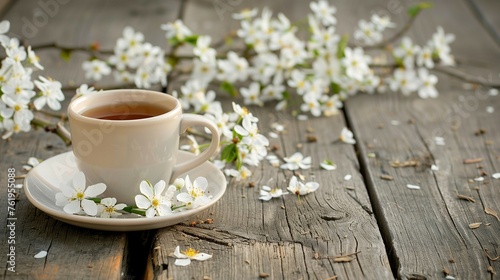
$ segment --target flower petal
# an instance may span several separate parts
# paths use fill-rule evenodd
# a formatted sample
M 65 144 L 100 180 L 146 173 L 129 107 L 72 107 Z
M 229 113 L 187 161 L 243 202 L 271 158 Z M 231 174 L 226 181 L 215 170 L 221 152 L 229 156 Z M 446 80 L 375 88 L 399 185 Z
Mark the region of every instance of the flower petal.
M 194 187 L 197 187 L 203 190 L 205 190 L 207 188 L 208 184 L 208 182 L 206 178 L 202 177 L 199 177 L 195 179 L 194 183 Z
M 87 215 L 94 216 L 97 214 L 97 206 L 95 202 L 91 200 L 89 200 L 85 199 L 81 201 L 81 204 L 84 211 Z
M 101 194 L 106 190 L 106 185 L 102 183 L 99 183 L 88 187 L 86 191 L 85 189 L 85 193 L 86 197 L 96 197 Z
M 155 216 L 156 216 L 156 211 L 155 209 L 151 207 L 152 208 L 149 208 L 146 212 L 146 217 L 151 218 Z
M 75 193 L 75 189 L 74 188 L 65 186 L 66 187 L 61 187 L 61 190 L 62 194 L 68 198 L 70 198 L 74 197 Z
M 184 193 L 179 193 L 176 198 L 181 202 L 188 203 L 193 201 L 193 200 L 192 196 L 187 193 L 183 192 Z
M 152 198 L 154 196 L 153 191 L 153 190 L 150 185 L 147 181 L 142 181 L 140 184 L 140 189 L 141 193 L 145 195 L 148 198 Z
M 178 266 L 186 266 L 190 264 L 191 262 L 192 261 L 188 258 L 186 259 L 176 259 L 174 264 Z
M 68 204 L 70 202 L 68 197 L 67 197 L 61 192 L 58 193 L 57 192 L 55 196 L 56 200 L 56 205 L 59 206 L 64 206 Z
M 148 209 L 151 205 L 151 201 L 143 195 L 136 195 L 135 197 L 135 201 L 138 208 L 143 209 Z
M 103 198 L 100 203 L 101 204 L 107 206 L 113 206 L 115 205 L 117 201 L 116 198 Z
M 83 192 L 85 190 L 86 182 L 85 176 L 83 172 L 79 171 L 75 176 L 73 179 L 73 188 L 78 191 L 82 191 Z
M 174 256 L 177 258 L 187 258 L 187 256 L 181 253 L 180 250 L 180 246 L 177 246 L 174 251 Z
M 73 201 L 65 205 L 63 209 L 66 213 L 70 214 L 74 214 L 80 212 L 81 208 L 80 205 L 80 201 L 76 200 Z
M 156 195 L 160 195 L 164 190 L 166 186 L 166 182 L 163 180 L 161 180 L 155 184 L 154 188 L 154 192 Z
M 115 208 L 117 210 L 123 210 L 126 206 L 127 208 L 127 205 L 122 203 L 115 205 L 114 209 Z
M 212 258 L 212 255 L 204 253 L 199 253 L 192 257 L 192 259 L 199 260 L 197 261 L 202 261 Z
M 168 215 L 172 213 L 171 206 L 171 204 L 169 203 L 163 203 L 156 207 L 157 213 L 158 211 L 159 216 L 164 216 Z
M 35 255 L 34 254 L 34 258 L 45 258 L 47 255 L 47 251 L 43 250 L 41 251 Z
M 197 208 L 197 207 L 205 205 L 211 202 L 211 199 L 209 197 L 205 196 L 200 196 L 202 197 L 197 197 L 194 202 L 193 208 Z

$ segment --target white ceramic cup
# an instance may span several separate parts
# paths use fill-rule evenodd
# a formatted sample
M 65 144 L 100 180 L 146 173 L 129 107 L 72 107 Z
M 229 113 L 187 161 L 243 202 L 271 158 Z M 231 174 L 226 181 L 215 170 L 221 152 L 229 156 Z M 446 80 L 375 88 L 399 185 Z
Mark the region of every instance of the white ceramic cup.
M 105 183 L 107 188 L 103 196 L 108 197 L 115 197 L 119 202 L 134 205 L 134 196 L 140 194 L 139 185 L 142 180 L 147 180 L 154 184 L 161 180 L 171 182 L 184 173 L 207 161 L 217 150 L 219 143 L 219 135 L 216 125 L 208 119 L 202 116 L 193 114 L 183 114 L 180 101 L 170 95 L 159 92 L 129 89 L 105 91 L 80 97 L 72 101 L 68 108 L 68 112 L 73 150 L 78 168 L 86 175 L 87 185 L 99 183 Z M 210 130 L 212 139 L 209 147 L 199 155 L 188 162 L 176 163 L 180 135 L 190 126 L 204 126 Z M 112 114 L 123 115 L 142 113 L 145 107 L 152 106 L 161 111 L 158 115 L 146 118 L 127 120 L 115 120 L 101 119 L 96 116 L 89 116 L 89 112 L 97 110 L 104 105 Z

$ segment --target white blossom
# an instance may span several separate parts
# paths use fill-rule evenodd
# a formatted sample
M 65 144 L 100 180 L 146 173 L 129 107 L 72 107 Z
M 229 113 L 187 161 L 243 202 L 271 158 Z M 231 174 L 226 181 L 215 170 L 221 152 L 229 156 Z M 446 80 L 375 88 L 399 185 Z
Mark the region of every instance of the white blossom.
M 179 246 L 177 246 L 174 252 L 174 256 L 178 259 L 176 259 L 174 264 L 178 266 L 186 266 L 190 264 L 191 260 L 195 260 L 202 261 L 210 259 L 213 256 L 205 253 L 201 253 L 196 250 L 192 248 L 188 248 L 187 250 L 181 252 Z
M 88 216 L 93 216 L 97 215 L 97 204 L 89 198 L 94 198 L 103 193 L 106 188 L 106 184 L 100 183 L 87 187 L 86 186 L 86 181 L 84 173 L 80 171 L 76 174 L 71 183 L 71 186 L 61 186 L 61 192 L 56 193 L 56 206 L 63 206 L 63 210 L 67 213 L 72 214 L 80 213 L 82 209 Z
M 281 165 L 281 169 L 295 170 L 302 169 L 307 169 L 311 168 L 311 156 L 305 157 L 299 152 L 295 152 L 292 156 L 288 157 L 284 157 L 285 164 Z
M 99 59 L 95 59 L 91 61 L 87 61 L 83 62 L 82 66 L 84 71 L 86 72 L 85 77 L 88 79 L 92 79 L 97 81 L 101 80 L 103 76 L 108 75 L 111 73 L 111 68 L 103 61 L 97 60 Z
M 436 83 L 438 82 L 438 78 L 434 75 L 428 73 L 430 72 L 425 68 L 419 68 L 418 71 L 419 78 L 421 82 L 421 84 L 418 90 L 418 93 L 419 97 L 424 98 L 435 98 L 438 96 L 438 92 L 435 87 Z

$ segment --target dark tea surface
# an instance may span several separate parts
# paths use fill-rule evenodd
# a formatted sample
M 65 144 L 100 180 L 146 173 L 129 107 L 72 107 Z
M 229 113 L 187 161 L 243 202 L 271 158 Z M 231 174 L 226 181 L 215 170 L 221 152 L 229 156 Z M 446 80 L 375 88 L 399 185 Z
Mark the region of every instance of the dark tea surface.
M 115 104 L 98 107 L 90 109 L 82 113 L 84 116 L 97 119 L 110 120 L 132 120 L 143 119 L 152 117 L 160 115 L 169 112 L 166 108 L 152 104 L 144 104 L 139 103 L 135 104 Z

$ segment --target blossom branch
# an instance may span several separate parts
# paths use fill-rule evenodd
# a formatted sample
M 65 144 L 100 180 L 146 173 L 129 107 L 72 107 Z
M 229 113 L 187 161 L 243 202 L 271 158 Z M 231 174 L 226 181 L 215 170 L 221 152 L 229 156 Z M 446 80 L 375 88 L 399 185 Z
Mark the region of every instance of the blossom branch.
M 440 66 L 436 66 L 433 70 L 461 80 L 467 83 L 476 84 L 488 87 L 496 88 L 500 88 L 500 82 L 491 82 L 481 78 L 482 77 L 475 77 L 468 74 L 455 69 L 452 69 L 448 67 Z
M 100 50 L 97 44 L 94 43 L 87 47 L 69 46 L 65 46 L 60 44 L 56 42 L 51 42 L 53 43 L 40 44 L 42 45 L 36 45 L 32 46 L 32 49 L 36 51 L 40 50 L 49 49 L 58 49 L 62 51 L 74 52 L 75 51 L 85 52 L 91 55 L 95 55 L 97 53 L 111 55 L 115 52 L 112 50 Z
M 389 44 L 394 42 L 400 38 L 407 32 L 414 22 L 417 16 L 414 16 L 409 18 L 403 28 L 401 29 L 391 37 L 388 38 L 379 43 L 374 45 L 362 46 L 365 50 L 381 49 L 385 49 L 387 48 Z
M 47 122 L 41 119 L 35 117 L 31 120 L 31 124 L 37 127 L 43 128 L 45 131 L 49 132 L 54 133 L 62 139 L 67 146 L 71 145 L 71 140 L 69 135 L 65 129 L 63 128 L 61 124 L 55 124 Z

